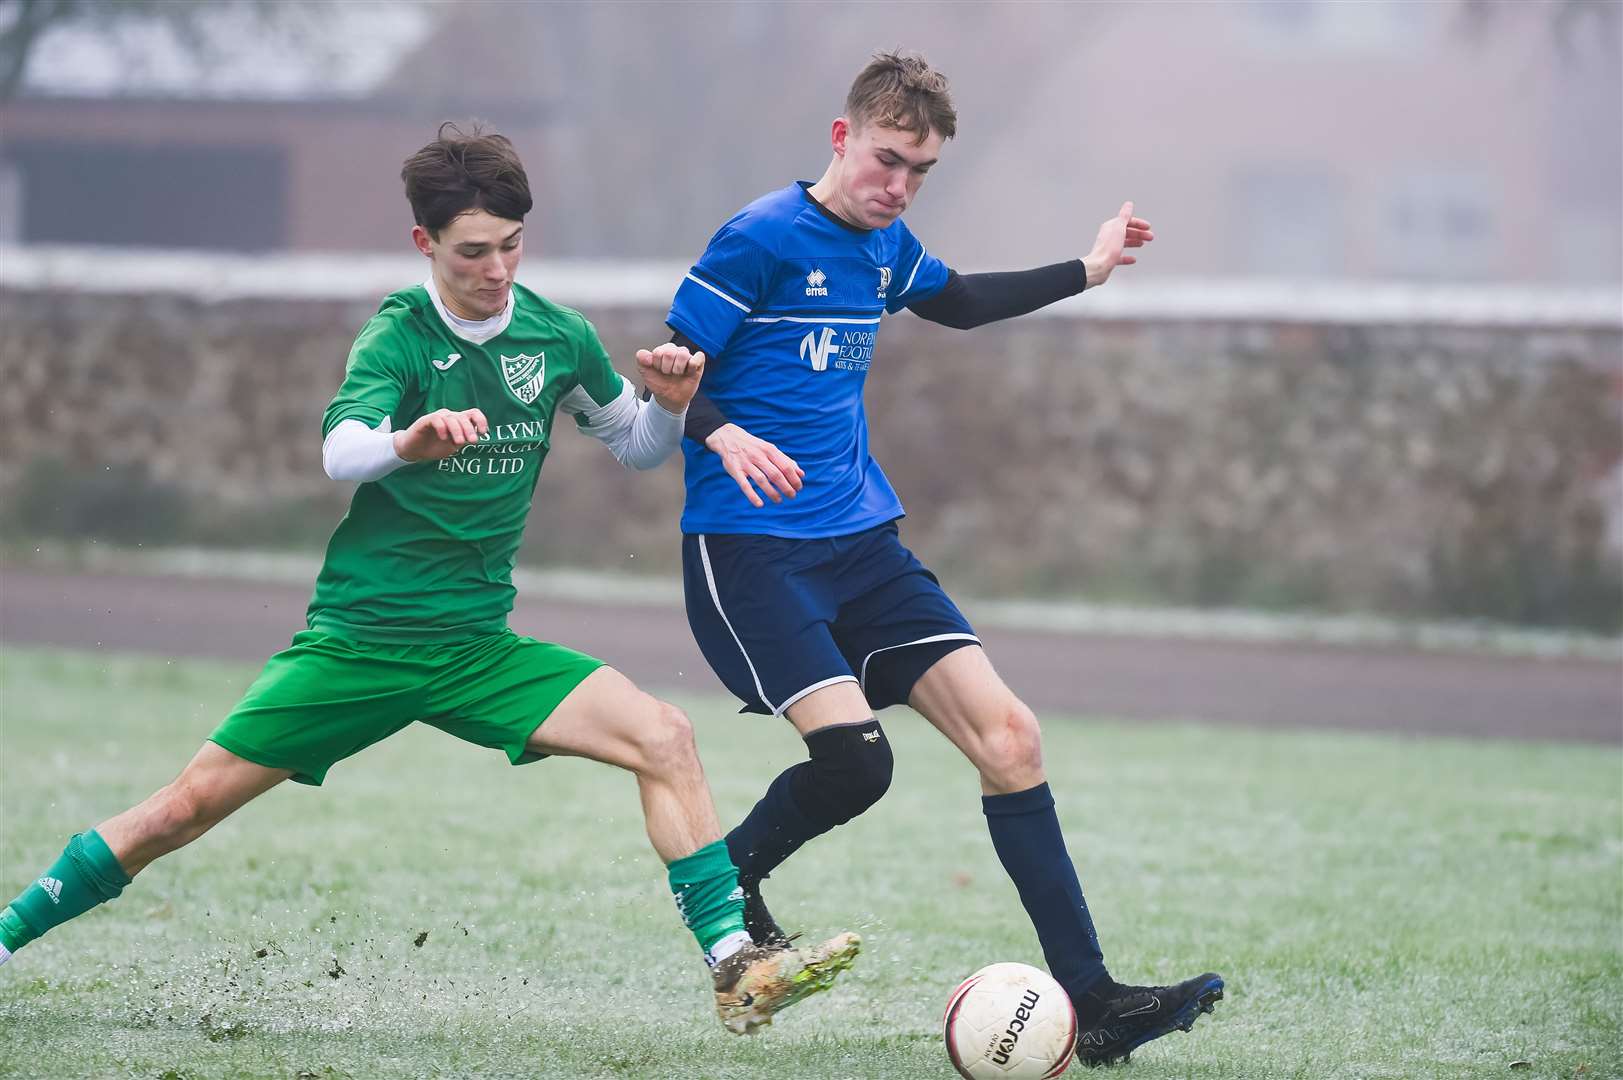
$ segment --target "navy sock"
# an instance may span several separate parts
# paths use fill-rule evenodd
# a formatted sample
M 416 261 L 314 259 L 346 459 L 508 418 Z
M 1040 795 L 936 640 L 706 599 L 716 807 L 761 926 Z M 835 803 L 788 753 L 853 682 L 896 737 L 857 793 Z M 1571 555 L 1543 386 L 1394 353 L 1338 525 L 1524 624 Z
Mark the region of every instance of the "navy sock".
M 779 774 L 745 820 L 727 835 L 726 842 L 742 883 L 749 887 L 762 879 L 809 840 L 861 814 L 883 796 L 890 783 L 893 766 L 892 754 L 877 720 L 871 719 L 859 724 L 837 725 L 817 730 L 804 737 L 810 757 Z
M 1084 1028 L 1099 1011 L 1095 989 L 1112 986 L 1076 871 L 1066 850 L 1050 789 L 1046 782 L 1026 791 L 983 797 L 983 806 L 995 851 L 1014 884 L 1037 933 L 1050 973 L 1067 990 Z

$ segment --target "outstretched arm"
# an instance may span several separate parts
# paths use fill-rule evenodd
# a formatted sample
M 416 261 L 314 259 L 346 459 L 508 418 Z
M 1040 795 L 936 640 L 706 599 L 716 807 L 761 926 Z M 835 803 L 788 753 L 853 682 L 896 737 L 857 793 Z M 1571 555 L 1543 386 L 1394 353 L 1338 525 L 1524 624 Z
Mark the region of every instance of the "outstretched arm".
M 1126 203 L 1118 215 L 1102 225 L 1088 257 L 1018 272 L 961 275 L 950 271 L 947 284 L 934 295 L 907 306 L 922 318 L 958 329 L 967 329 L 1028 313 L 1105 282 L 1116 266 L 1132 264 L 1137 259 L 1124 249 L 1141 247 L 1155 238 L 1149 223 L 1132 215 L 1132 203 Z

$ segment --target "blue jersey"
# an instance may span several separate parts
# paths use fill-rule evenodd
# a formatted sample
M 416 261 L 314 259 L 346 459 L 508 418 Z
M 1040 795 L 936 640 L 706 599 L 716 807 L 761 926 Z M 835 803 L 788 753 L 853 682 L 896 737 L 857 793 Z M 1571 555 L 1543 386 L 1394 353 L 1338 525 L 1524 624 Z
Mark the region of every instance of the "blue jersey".
M 805 469 L 804 487 L 795 499 L 754 509 L 713 453 L 691 439 L 684 439 L 686 503 L 680 526 L 684 533 L 747 533 L 793 538 L 819 538 L 856 533 L 904 514 L 899 499 L 869 452 L 863 390 L 882 316 L 938 293 L 948 281 L 948 267 L 925 250 L 900 219 L 881 230 L 859 230 L 836 220 L 810 197 L 805 183 L 795 183 L 757 199 L 722 226 L 677 290 L 667 322 L 702 348 L 709 357 L 702 388 L 732 422 L 775 444 Z

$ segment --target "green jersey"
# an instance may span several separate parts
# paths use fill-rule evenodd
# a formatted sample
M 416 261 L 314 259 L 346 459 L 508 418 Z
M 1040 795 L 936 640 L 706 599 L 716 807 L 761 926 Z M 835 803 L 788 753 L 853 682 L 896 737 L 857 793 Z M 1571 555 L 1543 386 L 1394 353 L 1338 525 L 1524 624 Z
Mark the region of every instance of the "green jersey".
M 592 416 L 630 393 L 586 318 L 514 284 L 505 328 L 480 344 L 456 332 L 430 289 L 423 284 L 391 294 L 363 328 L 350 352 L 343 384 L 324 415 L 323 436 L 346 419 L 398 431 L 437 409 L 481 409 L 490 427 L 479 442 L 446 459 L 411 463 L 359 488 L 330 542 L 307 614 L 309 627 L 351 640 L 389 642 L 453 642 L 503 630 L 515 596 L 511 575 L 540 469 L 550 446 L 554 417 L 561 408 L 585 428 Z

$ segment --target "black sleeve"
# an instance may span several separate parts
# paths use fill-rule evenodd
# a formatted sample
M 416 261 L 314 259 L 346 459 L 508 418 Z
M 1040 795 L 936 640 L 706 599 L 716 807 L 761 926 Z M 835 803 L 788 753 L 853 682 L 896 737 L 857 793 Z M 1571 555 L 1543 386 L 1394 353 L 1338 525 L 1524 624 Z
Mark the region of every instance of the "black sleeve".
M 1083 291 L 1086 285 L 1086 271 L 1081 260 L 1077 259 L 1024 271 L 962 275 L 950 270 L 947 284 L 937 293 L 928 298 L 906 306 L 921 318 L 958 329 L 967 329 L 1028 313 Z
M 684 435 L 702 444 L 711 433 L 729 422 L 727 418 L 715 404 L 704 392 L 701 386 L 690 401 L 684 424 Z M 700 346 L 680 331 L 673 331 L 672 342 L 693 352 L 703 351 Z

